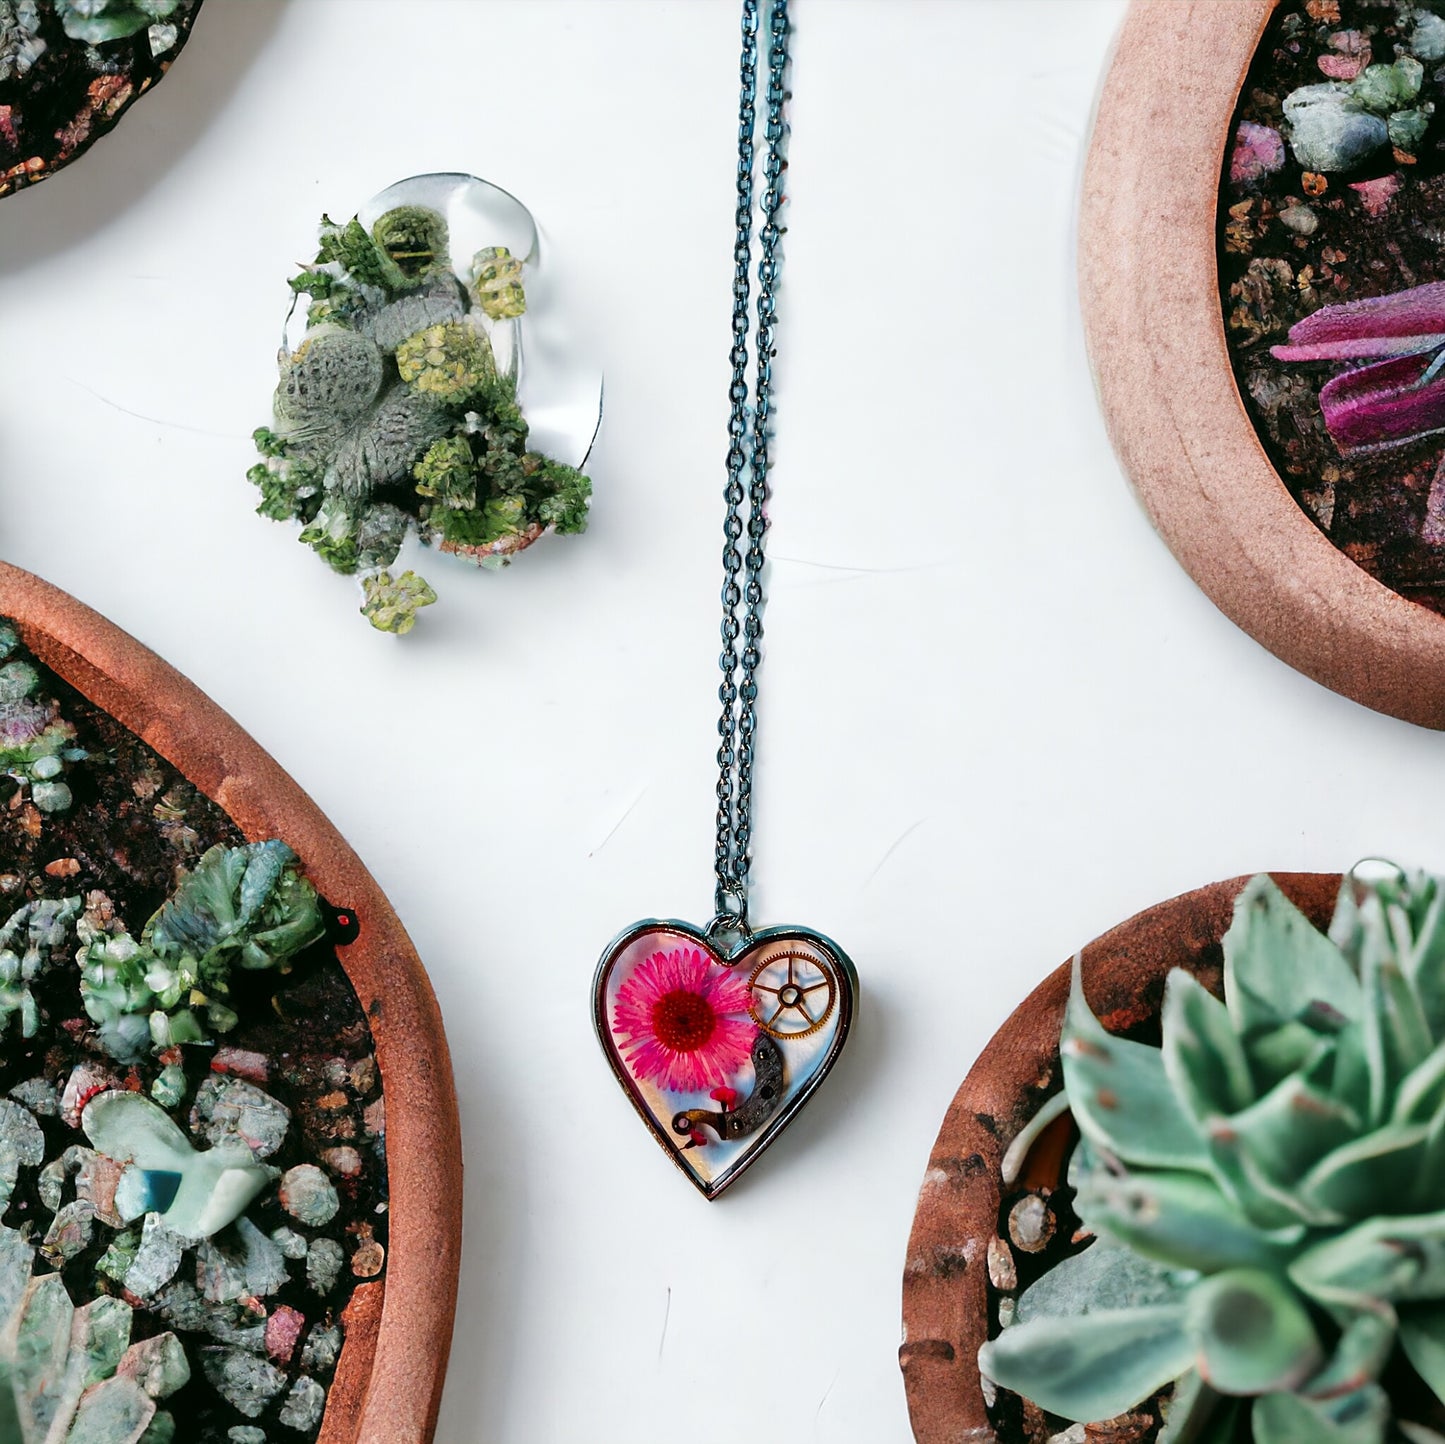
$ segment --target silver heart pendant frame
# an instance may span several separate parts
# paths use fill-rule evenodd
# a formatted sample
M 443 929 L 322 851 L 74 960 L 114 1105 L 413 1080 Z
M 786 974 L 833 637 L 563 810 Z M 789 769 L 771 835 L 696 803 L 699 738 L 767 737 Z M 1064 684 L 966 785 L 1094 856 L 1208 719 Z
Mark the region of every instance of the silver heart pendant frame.
M 595 974 L 593 997 L 594 1026 L 614 1076 L 652 1135 L 705 1198 L 716 1199 L 775 1141 L 829 1074 L 846 1041 L 857 1010 L 858 979 L 850 959 L 832 940 L 808 928 L 782 926 L 734 937 L 726 949 L 723 938 L 680 921 L 648 919 L 626 928 L 603 952 Z

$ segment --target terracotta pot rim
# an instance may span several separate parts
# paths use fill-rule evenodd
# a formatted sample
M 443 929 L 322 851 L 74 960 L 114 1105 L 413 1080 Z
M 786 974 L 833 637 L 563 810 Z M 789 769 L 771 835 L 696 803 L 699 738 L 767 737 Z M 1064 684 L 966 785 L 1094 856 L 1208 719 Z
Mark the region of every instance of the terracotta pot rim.
M 447 1042 L 430 982 L 398 918 L 358 858 L 303 790 L 223 710 L 142 644 L 72 597 L 21 569 L 0 563 L 0 614 L 14 622 L 26 646 L 50 669 L 163 757 L 227 813 L 249 840 L 278 835 L 295 849 L 309 877 L 329 900 L 354 908 L 362 926 L 358 939 L 336 951 L 370 1023 L 385 1099 L 389 1229 L 386 1269 L 379 1285 L 358 1284 L 347 1312 L 348 1334 L 329 1393 L 319 1444 L 411 1444 L 433 1435 L 452 1333 L 461 1245 L 461 1160 L 460 1129 Z
M 970 1070 L 950 1106 L 932 1150 L 910 1236 L 902 1288 L 904 1340 L 899 1352 L 913 1431 L 918 1444 L 995 1444 L 981 1389 L 976 1356 L 989 1330 L 987 1249 L 998 1228 L 1003 1189 L 998 1170 L 1008 1145 L 1056 1082 L 1059 1035 L 1070 986 L 1071 964 L 1065 963 L 1046 978 L 999 1028 Z M 1082 950 L 1085 991 L 1101 1016 L 1124 1014 L 1133 1023 L 1155 1015 L 1166 975 L 1175 966 L 1202 973 L 1219 966 L 1220 942 L 1232 918 L 1234 901 L 1252 873 L 1193 890 L 1135 915 Z M 1341 875 L 1273 873 L 1274 880 L 1317 926 L 1327 926 L 1341 883 Z
M 1216 238 L 1219 179 L 1239 90 L 1276 0 L 1135 0 L 1128 13 L 1100 99 L 1085 170 L 1079 222 L 1079 283 L 1086 342 L 1111 440 L 1136 493 L 1164 540 L 1192 577 L 1229 618 L 1292 667 L 1353 700 L 1423 726 L 1445 729 L 1445 619 L 1389 589 L 1339 552 L 1295 503 L 1266 455 L 1238 392 L 1226 342 L 1219 290 Z

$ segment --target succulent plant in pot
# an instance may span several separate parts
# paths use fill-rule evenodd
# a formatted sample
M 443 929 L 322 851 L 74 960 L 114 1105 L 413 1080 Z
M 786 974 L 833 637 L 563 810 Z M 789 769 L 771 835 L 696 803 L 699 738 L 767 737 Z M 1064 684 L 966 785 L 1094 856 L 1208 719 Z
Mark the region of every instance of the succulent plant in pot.
M 1168 973 L 1160 1015 L 1162 1046 L 1112 1035 L 1089 1010 L 1076 963 L 1060 1044 L 1063 1087 L 1014 1143 L 1004 1177 L 1052 1120 L 1069 1110 L 1080 1133 L 1068 1175 L 1076 1211 L 1092 1241 L 1045 1272 L 1018 1298 L 1014 1321 L 979 1351 L 982 1375 L 1068 1421 L 1113 1419 L 1172 1386 L 1160 1439 L 1279 1444 L 1437 1444 L 1445 1392 L 1445 882 L 1396 873 L 1368 883 L 1345 881 L 1328 935 L 1316 929 L 1268 877 L 1257 877 L 1241 892 L 1225 939 L 1222 1001 L 1182 968 Z

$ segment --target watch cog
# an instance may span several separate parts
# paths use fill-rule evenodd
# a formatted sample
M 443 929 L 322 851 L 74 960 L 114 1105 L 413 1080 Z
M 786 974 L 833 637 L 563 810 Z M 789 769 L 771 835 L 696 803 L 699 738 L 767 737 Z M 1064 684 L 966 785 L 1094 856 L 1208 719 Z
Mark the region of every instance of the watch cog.
M 817 1033 L 829 1020 L 836 1005 L 839 990 L 837 974 L 831 962 L 811 950 L 784 946 L 770 952 L 757 963 L 749 976 L 749 1014 L 764 1032 L 783 1041 L 799 1040 Z

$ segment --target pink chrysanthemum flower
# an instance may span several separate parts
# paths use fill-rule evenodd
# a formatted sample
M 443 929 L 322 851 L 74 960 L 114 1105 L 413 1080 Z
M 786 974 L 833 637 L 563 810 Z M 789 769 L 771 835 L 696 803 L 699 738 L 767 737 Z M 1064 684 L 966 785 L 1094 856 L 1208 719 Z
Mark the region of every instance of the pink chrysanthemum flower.
M 614 1030 L 635 1078 L 675 1092 L 696 1092 L 723 1084 L 748 1061 L 758 1027 L 748 1016 L 748 982 L 713 963 L 700 949 L 684 947 L 648 955 L 619 988 L 614 1011 Z

